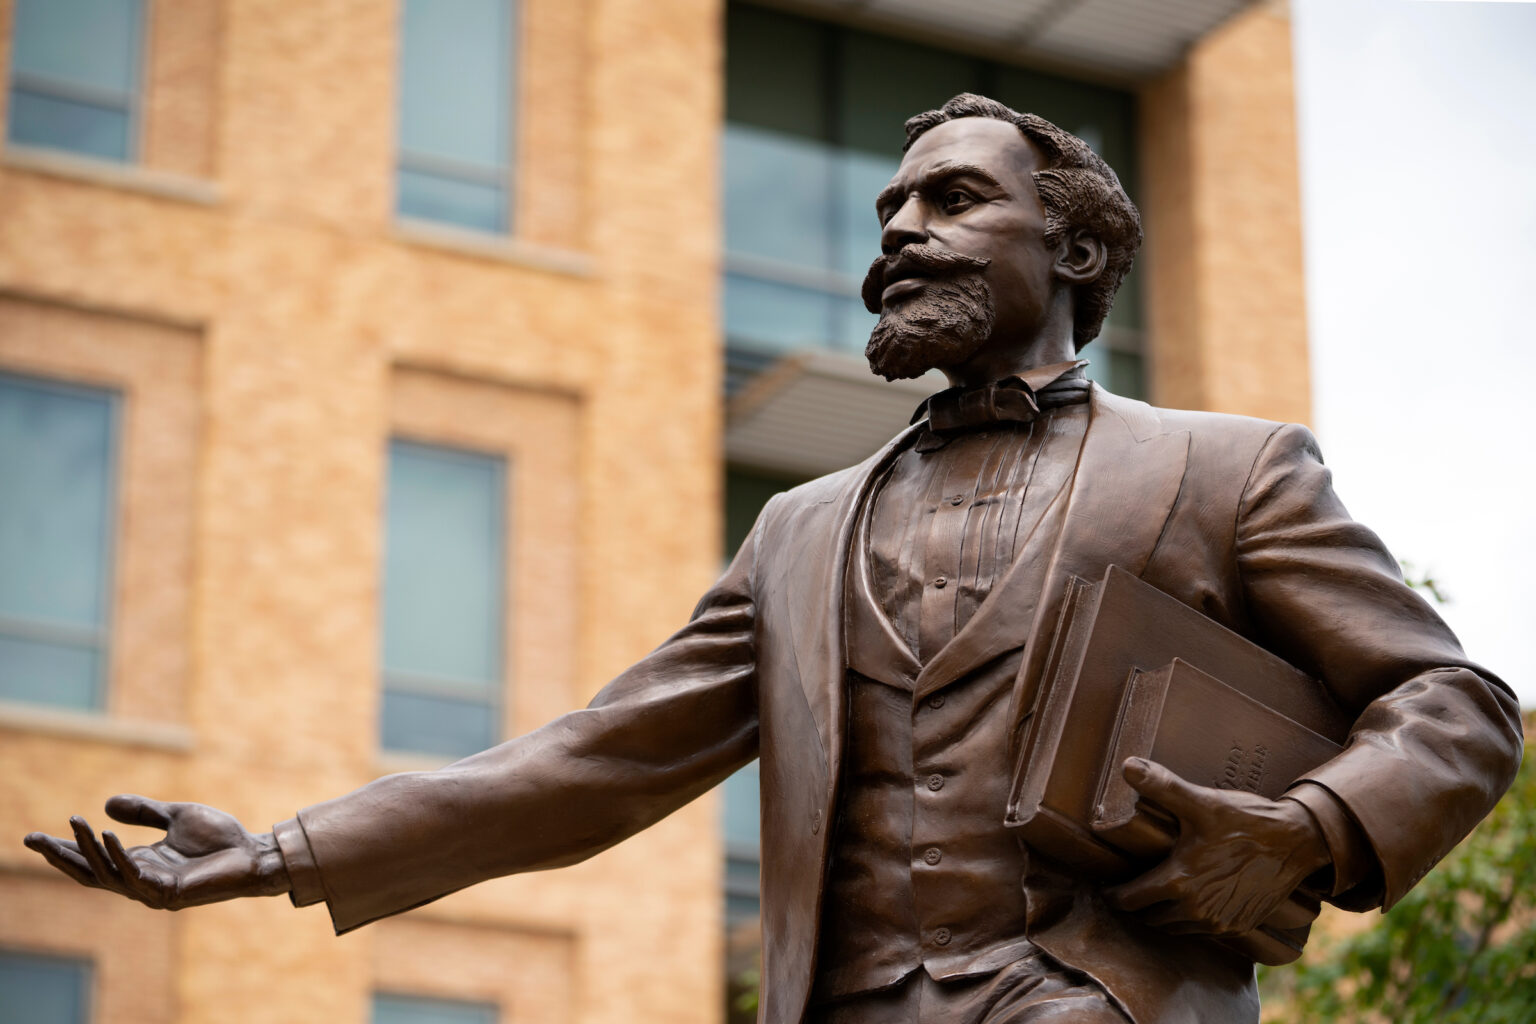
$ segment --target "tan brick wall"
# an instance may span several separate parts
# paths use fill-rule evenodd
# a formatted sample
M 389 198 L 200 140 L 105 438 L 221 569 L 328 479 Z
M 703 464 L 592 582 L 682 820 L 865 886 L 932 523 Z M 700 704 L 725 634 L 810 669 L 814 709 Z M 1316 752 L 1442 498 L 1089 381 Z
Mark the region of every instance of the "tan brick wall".
M 1151 396 L 1157 404 L 1246 414 L 1305 423 L 1311 415 L 1290 23 L 1285 4 L 1269 1 L 1252 6 L 1197 44 L 1182 66 L 1145 88 L 1141 95 L 1142 173 Z
M 378 599 L 385 445 L 392 431 L 507 451 L 514 465 L 509 638 L 510 725 L 521 731 L 582 702 L 681 623 L 718 568 L 717 136 L 720 108 L 718 0 L 530 0 L 522 5 L 515 238 L 488 246 L 418 238 L 392 224 L 397 4 L 383 0 L 156 0 L 143 166 L 101 175 L 0 159 L 0 361 L 84 380 L 116 379 L 160 364 L 140 348 L 178 352 L 127 399 L 150 505 L 130 480 L 120 515 L 119 608 L 142 607 L 162 638 L 114 664 L 108 715 L 0 714 L 0 836 L 55 830 L 120 790 L 209 801 L 262 829 L 305 805 L 359 785 L 389 765 L 377 752 Z M 0 844 L 0 885 L 25 894 L 0 913 L 0 943 L 160 956 L 137 987 L 101 979 L 102 1022 L 362 1024 L 375 987 L 503 999 L 510 1020 L 706 1024 L 721 1012 L 720 855 L 713 799 L 705 799 L 635 840 L 573 869 L 494 882 L 337 940 L 323 912 L 268 899 L 162 915 L 43 877 L 14 838 Z M 203 180 L 198 188 L 167 187 L 154 170 Z

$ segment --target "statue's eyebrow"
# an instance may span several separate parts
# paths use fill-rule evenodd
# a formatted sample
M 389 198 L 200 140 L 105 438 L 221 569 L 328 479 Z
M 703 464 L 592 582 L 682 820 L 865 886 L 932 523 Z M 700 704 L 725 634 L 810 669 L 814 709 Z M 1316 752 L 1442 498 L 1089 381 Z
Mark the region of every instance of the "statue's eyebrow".
M 993 174 L 976 164 L 954 161 L 945 161 L 928 168 L 919 181 L 912 185 L 894 182 L 888 185 L 877 195 L 875 203 L 877 211 L 881 211 L 904 195 L 914 190 L 928 191 L 947 180 L 957 177 L 973 177 L 1001 191 L 1003 187 Z

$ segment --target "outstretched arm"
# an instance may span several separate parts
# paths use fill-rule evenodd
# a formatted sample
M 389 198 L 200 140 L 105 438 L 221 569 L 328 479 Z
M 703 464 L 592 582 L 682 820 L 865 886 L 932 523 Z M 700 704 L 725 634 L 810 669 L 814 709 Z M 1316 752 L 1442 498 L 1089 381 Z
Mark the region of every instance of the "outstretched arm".
M 73 842 L 36 832 L 27 835 L 25 844 L 80 884 L 116 892 L 158 909 L 174 910 L 242 897 L 279 895 L 289 891 L 289 877 L 272 833 L 250 834 L 229 814 L 201 804 L 163 802 L 135 795 L 117 795 L 107 802 L 106 811 L 115 821 L 164 829 L 166 837 L 151 845 L 126 848 L 112 831 L 104 832 L 100 841 L 83 817 L 72 817 Z

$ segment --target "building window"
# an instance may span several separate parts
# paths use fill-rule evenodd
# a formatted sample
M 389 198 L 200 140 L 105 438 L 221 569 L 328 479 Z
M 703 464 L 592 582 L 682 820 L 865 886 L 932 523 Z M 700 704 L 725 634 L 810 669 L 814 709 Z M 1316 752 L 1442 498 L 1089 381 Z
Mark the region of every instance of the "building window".
M 402 11 L 396 213 L 403 218 L 434 221 L 492 233 L 511 231 L 511 150 L 514 131 L 513 74 L 514 33 L 512 0 L 404 0 Z
M 726 122 L 723 141 L 725 248 L 724 320 L 732 368 L 795 348 L 814 347 L 861 353 L 875 318 L 863 308 L 858 287 L 880 244 L 873 199 L 900 165 L 903 120 L 964 91 L 981 92 L 1017 108 L 1038 113 L 1090 142 L 1117 171 L 1135 196 L 1135 97 L 1127 92 L 1073 81 L 735 2 L 727 11 Z M 1095 362 L 1089 372 L 1131 395 L 1139 391 L 1140 292 L 1134 272 L 1122 288 L 1105 331 L 1084 355 Z
M 0 950 L 0 1021 L 33 1024 L 86 1024 L 90 1020 L 91 964 L 86 960 L 5 950 Z
M 497 1024 L 499 1017 L 498 1008 L 495 1004 L 379 993 L 374 996 L 371 1024 Z
M 0 698 L 84 709 L 104 706 L 112 566 L 118 397 L 112 392 L 63 384 L 37 378 L 0 374 L 0 492 L 6 499 L 0 502 Z
M 143 6 L 141 0 L 16 0 L 8 116 L 8 142 L 58 149 L 107 160 L 132 161 L 136 156 L 141 77 Z
M 503 458 L 395 439 L 389 448 L 384 585 L 382 738 L 384 749 L 461 757 L 498 742 L 503 668 L 506 465 Z

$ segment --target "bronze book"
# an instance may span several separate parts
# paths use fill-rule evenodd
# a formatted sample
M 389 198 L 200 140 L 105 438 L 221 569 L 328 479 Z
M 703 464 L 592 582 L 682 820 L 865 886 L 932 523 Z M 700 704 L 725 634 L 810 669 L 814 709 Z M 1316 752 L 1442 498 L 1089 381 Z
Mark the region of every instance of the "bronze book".
M 1141 757 L 1161 763 L 1188 781 L 1215 788 L 1243 790 L 1275 799 L 1300 776 L 1339 753 L 1342 746 L 1178 658 L 1156 671 L 1133 670 L 1124 695 L 1114 741 L 1100 779 L 1092 828 L 1097 835 L 1114 846 L 1139 856 L 1155 856 L 1168 848 L 1176 828 L 1161 812 L 1144 804 L 1118 768 L 1129 757 Z
M 1100 582 L 1072 579 L 1035 693 L 1025 696 L 1027 712 L 1005 819 L 1034 850 L 1090 878 L 1112 881 L 1130 877 L 1172 847 L 1174 823 L 1132 800 L 1126 815 L 1126 797 L 1109 779 L 1120 779 L 1118 746 L 1163 743 L 1165 751 L 1185 742 L 1206 751 L 1233 737 L 1213 740 L 1223 726 L 1241 720 L 1246 745 L 1263 744 L 1268 752 L 1261 780 L 1271 797 L 1281 794 L 1295 779 L 1331 755 L 1318 746 L 1298 758 L 1290 751 L 1293 727 L 1340 745 L 1352 724 L 1318 682 L 1276 656 L 1121 569 L 1111 566 Z M 1300 955 L 1306 932 L 1276 925 L 1228 941 L 1261 963 L 1287 963 Z M 1138 717 L 1122 738 L 1121 725 L 1132 680 L 1166 671 L 1171 685 L 1175 659 L 1186 667 L 1177 689 L 1149 681 L 1139 686 Z M 1309 921 L 1318 903 L 1315 894 L 1300 892 L 1276 913 L 1279 922 Z M 1163 762 L 1193 783 L 1210 785 L 1209 770 Z M 1154 714 L 1147 715 L 1148 697 L 1161 692 L 1165 698 Z M 1179 703 L 1193 694 L 1206 703 L 1187 710 Z M 1101 819 L 1100 806 L 1104 796 L 1119 803 Z M 1190 668 L 1203 674 L 1198 686 L 1190 686 Z M 1203 679 L 1220 683 L 1222 690 L 1210 690 Z

